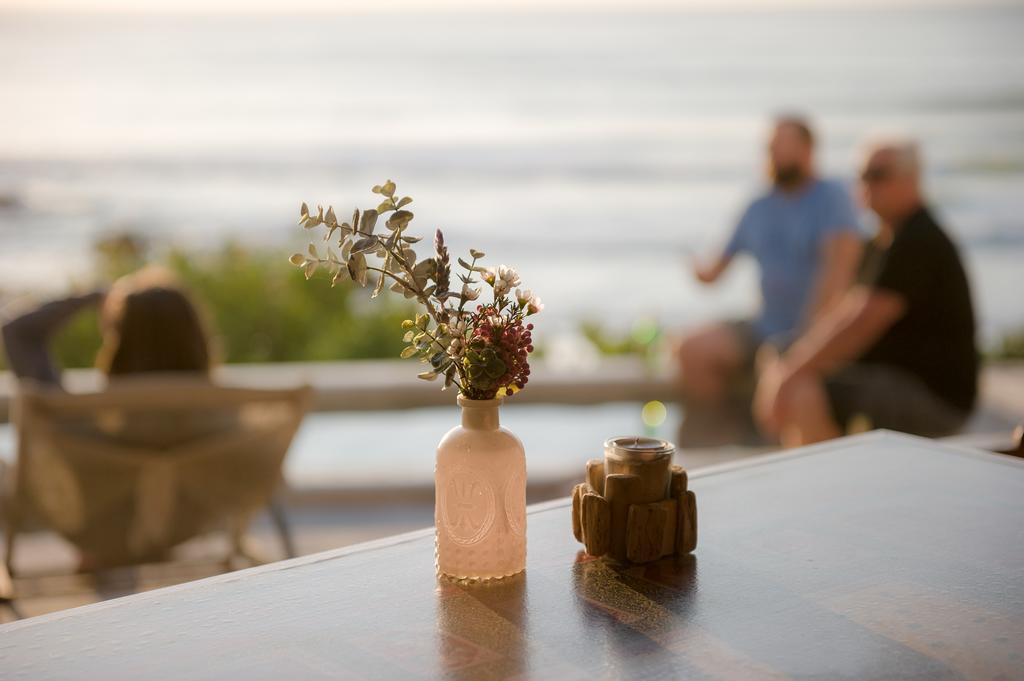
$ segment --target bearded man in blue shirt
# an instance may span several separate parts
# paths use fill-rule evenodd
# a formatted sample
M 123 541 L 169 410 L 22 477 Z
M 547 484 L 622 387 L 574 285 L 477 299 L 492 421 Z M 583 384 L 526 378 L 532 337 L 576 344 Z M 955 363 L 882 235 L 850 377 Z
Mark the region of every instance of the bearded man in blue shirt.
M 688 419 L 680 436 L 681 444 L 692 446 L 720 444 L 745 437 L 713 423 L 688 428 L 694 419 L 707 418 L 728 401 L 739 378 L 752 380 L 756 355 L 765 344 L 782 349 L 839 299 L 853 281 L 864 243 L 851 195 L 839 182 L 817 177 L 814 161 L 814 135 L 806 120 L 791 115 L 776 119 L 768 147 L 770 187 L 748 205 L 728 242 L 713 261 L 695 264 L 694 273 L 699 282 L 710 285 L 719 279 L 737 255 L 746 254 L 756 259 L 760 272 L 761 309 L 754 319 L 717 322 L 694 330 L 683 337 L 677 347 L 680 385 Z M 749 413 L 749 395 L 744 394 L 740 412 L 753 431 Z

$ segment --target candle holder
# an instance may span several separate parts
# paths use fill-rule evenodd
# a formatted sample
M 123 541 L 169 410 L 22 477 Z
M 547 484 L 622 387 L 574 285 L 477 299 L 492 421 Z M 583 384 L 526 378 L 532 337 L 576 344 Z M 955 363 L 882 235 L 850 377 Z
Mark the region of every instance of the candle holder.
M 671 464 L 676 447 L 667 441 L 646 437 L 629 436 L 609 439 L 604 444 L 605 458 L 587 461 L 586 482 L 578 484 L 573 490 L 572 505 L 573 534 L 591 556 L 607 556 L 623 562 L 646 563 L 665 556 L 686 554 L 694 551 L 697 543 L 697 511 L 695 494 L 687 489 L 687 473 L 683 467 Z

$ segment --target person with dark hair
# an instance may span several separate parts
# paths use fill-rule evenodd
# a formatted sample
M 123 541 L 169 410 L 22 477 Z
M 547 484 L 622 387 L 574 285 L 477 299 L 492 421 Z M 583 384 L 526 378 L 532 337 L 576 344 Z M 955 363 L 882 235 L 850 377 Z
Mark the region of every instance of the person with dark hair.
M 108 293 L 94 292 L 50 302 L 7 321 L 2 327 L 4 347 L 11 369 L 19 379 L 30 379 L 40 383 L 61 387 L 61 373 L 48 349 L 60 329 L 81 311 L 99 305 L 103 340 L 96 362 L 97 367 L 109 378 L 121 375 L 151 372 L 186 372 L 207 377 L 212 367 L 211 344 L 207 326 L 197 305 L 170 273 L 158 268 L 148 268 L 117 280 Z
M 864 202 L 879 218 L 879 230 L 865 252 L 855 284 L 829 314 L 816 321 L 785 353 L 765 363 L 754 400 L 755 414 L 765 432 L 780 439 L 785 446 L 797 446 L 839 436 L 853 425 L 891 429 L 934 438 L 955 433 L 967 419 L 976 401 L 979 364 L 975 335 L 975 320 L 968 281 L 958 251 L 927 206 L 920 188 L 920 160 L 915 142 L 894 139 L 870 146 L 861 175 Z
M 818 178 L 814 162 L 815 136 L 805 119 L 787 115 L 776 119 L 768 148 L 770 189 L 749 204 L 725 247 L 713 261 L 695 264 L 695 277 L 707 285 L 718 280 L 738 254 L 750 254 L 760 267 L 761 310 L 755 319 L 716 322 L 688 332 L 676 346 L 679 380 L 687 415 L 680 438 L 683 443 L 695 446 L 725 443 L 731 436 L 721 428 L 703 427 L 707 434 L 699 435 L 700 427 L 693 423 L 701 416 L 710 420 L 728 398 L 739 378 L 752 377 L 757 351 L 766 344 L 783 347 L 839 299 L 852 282 L 863 243 L 852 199 L 841 183 Z M 742 408 L 746 422 L 750 423 L 747 401 Z

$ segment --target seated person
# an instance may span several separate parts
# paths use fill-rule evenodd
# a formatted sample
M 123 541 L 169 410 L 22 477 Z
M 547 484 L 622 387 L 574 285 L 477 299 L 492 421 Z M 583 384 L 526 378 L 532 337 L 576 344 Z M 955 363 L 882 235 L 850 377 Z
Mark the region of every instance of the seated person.
M 19 379 L 27 379 L 60 387 L 60 372 L 49 352 L 50 345 L 57 332 L 78 313 L 89 306 L 100 305 L 103 342 L 95 363 L 107 377 L 148 372 L 188 372 L 207 377 L 211 369 L 211 344 L 203 317 L 190 297 L 177 283 L 170 273 L 158 268 L 148 268 L 115 281 L 108 294 L 96 292 L 54 301 L 7 321 L 1 329 L 10 368 Z
M 171 373 L 204 381 L 209 378 L 212 362 L 211 344 L 201 312 L 169 273 L 154 267 L 118 279 L 107 294 L 96 292 L 53 301 L 7 321 L 2 328 L 4 347 L 12 370 L 17 377 L 61 389 L 61 373 L 48 349 L 55 335 L 75 315 L 90 306 L 99 305 L 103 341 L 95 363 L 112 383 L 121 377 Z M 180 411 L 136 414 L 127 419 L 112 409 L 97 421 L 89 415 L 74 427 L 101 442 L 104 436 L 122 445 L 167 448 L 212 433 L 218 433 L 237 428 L 238 418 L 232 410 L 196 410 L 189 408 Z M 86 571 L 123 562 L 125 537 L 131 537 L 135 514 L 127 509 L 98 528 L 85 525 L 74 540 L 82 551 L 80 569 Z M 122 492 L 121 487 L 98 484 L 100 478 L 92 478 L 88 503 L 98 509 Z M 139 560 L 163 560 L 166 556 L 161 551 L 136 555 Z M 198 516 L 179 513 L 176 522 L 184 528 Z
M 968 282 L 957 249 L 933 218 L 920 191 L 920 164 L 916 144 L 897 140 L 872 147 L 861 176 L 864 201 L 879 217 L 879 229 L 861 261 L 857 282 L 836 308 L 819 320 L 781 355 L 767 362 L 760 377 L 754 404 L 756 418 L 766 433 L 779 436 L 785 446 L 795 446 L 840 436 L 853 418 L 866 419 L 870 427 L 891 429 L 932 437 L 955 433 L 969 416 L 977 394 L 978 355 L 975 344 L 975 322 Z
M 754 321 L 717 322 L 686 334 L 677 347 L 680 386 L 686 405 L 687 419 L 680 437 L 680 444 L 698 445 L 721 444 L 728 439 L 724 428 L 705 426 L 711 441 L 692 434 L 701 426 L 693 424 L 695 411 L 704 406 L 701 416 L 708 420 L 727 397 L 736 377 L 753 376 L 754 357 L 759 347 L 768 340 L 784 345 L 805 323 L 837 300 L 852 282 L 863 244 L 853 203 L 846 189 L 837 182 L 818 178 L 814 166 L 814 137 L 808 124 L 800 118 L 784 117 L 776 121 L 769 147 L 769 169 L 773 187 L 749 205 L 725 248 L 712 264 L 695 267 L 696 278 L 707 285 L 719 279 L 737 253 L 750 253 L 759 264 L 762 310 Z M 749 424 L 749 401 L 740 408 L 741 417 Z

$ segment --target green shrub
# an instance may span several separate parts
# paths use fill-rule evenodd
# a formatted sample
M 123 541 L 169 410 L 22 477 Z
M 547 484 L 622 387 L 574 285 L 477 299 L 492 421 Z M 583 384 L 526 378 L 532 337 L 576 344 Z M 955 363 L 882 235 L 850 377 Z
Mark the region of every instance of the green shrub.
M 996 346 L 991 354 L 994 359 L 1012 359 L 1017 360 L 1024 359 L 1024 327 L 1020 329 L 1006 333 L 1001 340 Z
M 202 303 L 209 316 L 223 361 L 230 363 L 308 361 L 380 358 L 397 358 L 403 347 L 401 321 L 411 315 L 411 305 L 396 297 L 369 305 L 367 292 L 348 283 L 332 288 L 326 273 L 310 286 L 301 271 L 288 264 L 284 251 L 256 251 L 229 244 L 214 252 L 201 254 L 174 251 L 158 261 L 176 272 Z M 61 366 L 71 368 L 92 366 L 101 341 L 96 311 L 86 311 L 74 318 L 55 339 L 54 354 Z M 105 243 L 97 248 L 96 280 L 108 281 L 145 263 L 139 247 Z

